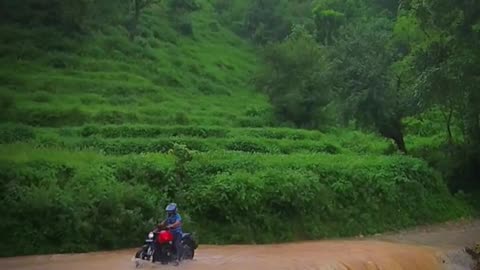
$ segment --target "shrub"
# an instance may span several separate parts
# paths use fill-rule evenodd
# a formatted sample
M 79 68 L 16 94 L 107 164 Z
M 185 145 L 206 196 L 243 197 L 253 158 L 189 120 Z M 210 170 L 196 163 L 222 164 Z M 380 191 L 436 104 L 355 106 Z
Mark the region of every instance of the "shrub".
M 303 140 L 309 138 L 316 139 L 320 139 L 322 134 L 320 133 L 304 131 L 304 130 L 281 129 L 275 128 L 253 128 L 249 129 L 244 129 L 249 136 L 260 137 L 272 139 L 282 139 Z M 318 133 L 318 137 L 314 136 Z
M 32 96 L 32 100 L 41 103 L 47 103 L 52 100 L 50 94 L 44 91 L 38 91 Z
M 177 112 L 173 118 L 173 122 L 180 125 L 185 125 L 189 123 L 190 121 L 187 114 L 183 112 Z
M 68 165 L 61 161 L 33 160 L 26 162 L 1 162 L 0 179 L 2 179 L 0 206 L 4 222 L 0 223 L 2 243 L 0 245 L 0 255 L 5 256 L 16 256 L 24 254 L 72 252 L 128 247 L 137 242 L 152 225 L 160 202 L 167 203 L 162 193 L 152 193 L 149 188 L 138 183 L 133 185 L 117 181 L 111 168 L 101 163 L 92 163 Z
M 149 155 L 131 155 L 125 156 L 109 161 L 109 165 L 114 169 L 116 180 L 127 183 L 132 185 L 143 184 L 156 189 L 159 193 L 166 194 L 171 194 L 178 191 L 176 184 L 173 178 L 173 171 L 174 163 L 173 159 L 167 156 L 161 155 L 147 154 Z
M 280 140 L 280 151 L 285 154 L 288 154 L 298 152 L 322 153 L 334 154 L 338 154 L 343 151 L 341 147 L 337 145 L 328 142 L 320 141 L 314 141 L 306 140 L 302 141 Z
M 41 108 L 29 108 L 21 109 L 17 110 L 15 117 L 17 122 L 26 124 L 34 126 L 55 127 L 64 126 L 72 126 L 81 125 L 86 122 L 90 115 L 86 112 L 78 108 L 57 108 L 43 107 Z
M 70 55 L 72 54 L 62 53 L 49 53 L 45 58 L 45 60 L 43 61 L 45 65 L 58 69 L 65 69 L 69 68 L 71 69 L 79 66 L 79 61 L 77 57 Z
M 109 124 L 120 124 L 134 122 L 138 120 L 138 116 L 134 113 L 120 111 L 114 110 L 104 110 L 97 113 L 93 116 L 93 120 L 98 123 Z
M 7 121 L 12 119 L 10 118 L 14 118 L 15 109 L 16 105 L 15 99 L 10 95 L 5 94 L 2 92 L 0 92 L 0 120 L 3 121 Z M 2 79 L 0 76 L 0 81 L 1 83 Z
M 84 127 L 79 131 L 81 136 L 86 137 L 96 135 L 107 138 L 132 138 L 141 137 L 145 138 L 164 137 L 171 137 L 169 136 L 177 137 L 184 136 L 204 138 L 214 137 L 219 138 L 227 137 L 229 130 L 221 127 L 212 127 L 190 126 L 172 126 L 134 125 L 104 126 L 90 125 Z
M 229 150 L 234 151 L 238 151 L 254 153 L 269 153 L 270 151 L 267 146 L 264 145 L 259 142 L 245 139 L 234 139 L 226 145 L 226 149 Z
M 182 17 L 180 21 L 177 22 L 177 28 L 179 33 L 186 36 L 193 36 L 194 33 L 193 28 L 192 22 L 190 18 L 186 17 Z
M 73 148 L 77 147 L 81 149 L 94 148 L 112 154 L 121 154 L 151 152 L 163 152 L 174 143 L 186 144 L 189 149 L 204 152 L 223 150 L 257 153 L 285 154 L 300 153 L 326 153 L 330 154 L 353 153 L 364 153 L 363 149 L 355 148 L 351 149 L 343 147 L 337 144 L 334 139 L 326 136 L 320 140 L 267 139 L 260 137 L 243 135 L 251 132 L 216 127 L 182 126 L 144 126 L 136 125 L 106 126 L 89 125 L 72 131 L 84 138 L 97 137 L 91 140 L 77 140 L 69 145 Z M 296 134 L 292 132 L 288 137 L 296 138 Z M 277 134 L 279 138 L 288 136 L 284 134 Z
M 35 133 L 33 129 L 31 127 L 22 125 L 6 124 L 8 125 L 1 125 L 0 128 L 0 143 L 9 143 L 22 142 L 35 139 Z
M 201 154 L 190 166 L 190 173 L 202 179 L 189 190 L 190 194 L 188 201 L 191 217 L 199 224 L 204 239 L 210 242 L 223 243 L 253 242 L 260 243 L 279 241 L 368 234 L 431 222 L 436 222 L 468 214 L 468 208 L 451 196 L 442 180 L 424 163 L 419 160 L 401 157 L 370 157 L 314 155 L 297 155 L 283 156 L 232 154 L 219 154 L 215 155 Z
M 57 134 L 45 133 L 47 134 L 42 134 L 36 138 L 35 142 L 36 146 L 42 147 L 53 148 L 61 148 L 65 147 L 65 144 Z
M 174 151 L 175 155 L 148 154 L 107 157 L 87 152 L 69 152 L 39 148 L 33 151 L 30 145 L 0 146 L 0 206 L 4 219 L 0 226 L 0 254 L 4 256 L 22 254 L 68 252 L 127 247 L 136 243 L 154 223 L 159 206 L 175 198 L 185 215 L 191 218 L 189 225 L 202 236 L 203 243 L 261 243 L 367 234 L 430 222 L 436 222 L 468 215 L 470 210 L 463 202 L 451 196 L 441 178 L 424 163 L 416 159 L 399 156 L 394 157 L 316 154 L 269 155 L 228 152 L 191 153 L 186 148 L 177 146 Z M 124 150 L 117 145 L 111 145 L 112 152 Z
M 173 147 L 173 142 L 168 139 L 147 140 L 137 139 L 129 139 L 131 140 L 119 139 L 104 140 L 97 138 L 92 138 L 84 140 L 76 142 L 72 145 L 73 149 L 92 149 L 101 150 L 103 153 L 111 155 L 124 155 L 136 153 L 136 154 L 145 153 L 165 153 Z
M 236 121 L 237 123 L 236 124 L 241 127 L 255 127 L 259 128 L 260 127 L 271 126 L 271 122 L 268 120 L 261 117 L 241 117 Z

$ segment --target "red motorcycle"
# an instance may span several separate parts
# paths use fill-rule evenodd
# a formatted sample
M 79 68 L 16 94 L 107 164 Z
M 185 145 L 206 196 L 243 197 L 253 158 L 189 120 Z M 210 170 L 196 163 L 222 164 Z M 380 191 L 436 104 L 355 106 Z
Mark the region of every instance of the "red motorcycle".
M 153 262 L 159 262 L 162 264 L 167 264 L 174 261 L 176 258 L 176 250 L 173 243 L 174 237 L 170 230 L 168 228 L 160 226 L 156 229 L 149 233 L 141 249 L 135 254 L 136 262 L 136 266 L 139 267 L 140 263 L 138 260 Z M 188 233 L 184 233 L 182 236 L 181 244 L 183 248 L 182 260 L 192 260 L 194 257 L 198 245 L 192 235 Z

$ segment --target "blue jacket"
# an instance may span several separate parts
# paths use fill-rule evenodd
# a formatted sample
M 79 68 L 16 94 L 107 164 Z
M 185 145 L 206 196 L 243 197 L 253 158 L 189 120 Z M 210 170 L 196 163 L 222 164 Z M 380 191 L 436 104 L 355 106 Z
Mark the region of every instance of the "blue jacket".
M 171 225 L 177 222 L 178 221 L 182 222 L 182 218 L 181 218 L 180 214 L 177 213 L 176 215 L 169 217 L 167 215 L 167 219 L 166 221 L 167 225 Z M 171 230 L 173 234 L 181 234 L 183 233 L 182 229 L 182 225 L 181 225 L 177 227 L 176 228 Z

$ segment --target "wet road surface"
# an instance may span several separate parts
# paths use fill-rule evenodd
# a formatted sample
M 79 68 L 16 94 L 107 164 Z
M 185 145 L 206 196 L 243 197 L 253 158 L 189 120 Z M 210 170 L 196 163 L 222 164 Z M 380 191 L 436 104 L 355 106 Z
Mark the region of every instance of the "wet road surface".
M 416 270 L 467 269 L 452 267 L 448 268 L 443 262 L 442 255 L 449 250 L 459 249 L 476 241 L 480 241 L 480 222 L 476 221 L 471 223 L 447 225 L 429 228 L 421 228 L 411 231 L 372 237 L 367 240 L 347 240 L 312 242 L 290 244 L 253 246 L 201 246 L 197 251 L 195 261 L 185 262 L 178 267 L 147 264 L 142 265 L 142 269 L 221 270 L 246 270 L 250 269 L 267 270 L 295 270 L 300 269 L 311 270 L 315 269 L 356 270 L 384 269 L 399 270 Z M 0 270 L 113 270 L 127 270 L 135 269 L 132 257 L 134 250 L 85 254 L 35 256 L 0 259 Z

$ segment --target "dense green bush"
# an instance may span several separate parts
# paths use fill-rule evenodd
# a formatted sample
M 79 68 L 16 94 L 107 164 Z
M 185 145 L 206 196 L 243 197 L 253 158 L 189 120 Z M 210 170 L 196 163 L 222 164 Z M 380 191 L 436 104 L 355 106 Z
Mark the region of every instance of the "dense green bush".
M 228 143 L 227 142 L 226 148 L 227 150 L 236 151 L 246 152 L 257 153 L 267 153 L 271 151 L 266 147 L 266 146 L 262 144 L 252 140 L 239 139 L 235 139 Z
M 427 137 L 411 136 L 407 136 L 407 141 L 411 146 L 411 154 L 426 161 L 433 168 L 440 172 L 447 183 L 452 192 L 465 191 L 474 191 L 480 188 L 480 184 L 477 180 L 480 174 L 479 164 L 480 164 L 479 154 L 480 150 L 474 146 L 469 148 L 462 144 L 461 140 L 455 139 L 453 143 L 448 143 L 448 139 L 443 134 Z
M 212 242 L 228 243 L 241 242 L 265 242 L 328 237 L 349 236 L 357 234 L 368 234 L 431 222 L 441 221 L 468 214 L 467 208 L 449 195 L 447 188 L 439 176 L 420 160 L 400 157 L 384 158 L 367 156 L 360 158 L 355 156 L 297 155 L 284 156 L 229 154 L 206 154 L 198 157 L 191 165 L 192 174 L 200 173 L 199 182 L 192 190 L 188 201 L 191 217 L 199 224 L 207 224 L 208 230 L 202 231 L 203 239 Z
M 117 124 L 128 123 L 137 122 L 138 120 L 138 116 L 134 113 L 130 112 L 126 112 L 118 110 L 103 110 L 99 112 L 98 112 L 92 117 L 95 122 L 105 124 Z
M 49 158 L 31 159 L 27 161 L 8 161 L 2 156 L 0 164 L 0 184 L 2 221 L 0 225 L 2 242 L 0 246 L 0 255 L 9 256 L 26 254 L 86 251 L 127 247 L 139 242 L 144 233 L 152 226 L 154 218 L 158 217 L 158 206 L 167 202 L 166 197 L 162 192 L 152 193 L 149 187 L 140 183 L 133 184 L 117 180 L 115 170 L 97 159 L 84 163 L 72 160 L 63 160 L 63 156 L 53 152 L 48 152 Z
M 137 126 L 139 125 L 131 126 L 123 125 L 125 126 L 85 126 L 80 131 L 80 135 L 84 137 L 95 136 L 101 136 L 107 138 L 115 138 L 154 137 L 186 136 L 203 138 L 212 137 L 224 137 L 228 134 L 228 129 L 219 127 L 184 126 Z
M 280 140 L 278 146 L 281 153 L 286 154 L 301 152 L 317 153 L 321 153 L 338 154 L 345 151 L 347 149 L 344 149 L 335 143 L 329 140 L 312 141 L 308 140 L 300 141 Z
M 156 153 L 154 152 L 164 153 L 168 151 L 173 145 L 172 141 L 168 139 L 143 140 L 141 139 L 116 139 L 104 140 L 96 138 L 87 139 L 78 141 L 74 140 L 69 143 L 71 143 L 70 147 L 74 149 L 94 149 L 102 151 L 106 154 L 113 155 L 123 155 L 135 153 Z
M 18 125 L 6 124 L 4 125 L 0 125 L 0 143 L 11 143 L 31 140 L 35 138 L 35 134 L 34 129 L 28 126 Z
M 303 140 L 308 139 L 317 140 L 322 139 L 323 135 L 322 133 L 314 131 L 304 131 L 292 129 L 284 129 L 280 128 L 274 129 L 258 128 L 254 129 L 253 127 L 249 129 L 242 129 L 241 132 L 243 132 L 250 136 L 255 137 L 274 139 L 280 139 Z
M 168 194 L 173 196 L 173 193 L 179 191 L 174 178 L 174 161 L 171 157 L 163 155 L 148 154 L 146 155 L 129 155 L 109 160 L 107 163 L 114 171 L 115 178 L 119 181 L 127 183 L 132 185 L 143 184 L 151 187 L 155 187 L 155 192 L 158 192 L 162 194 Z
M 73 135 L 87 138 L 83 140 L 76 139 L 68 143 L 71 147 L 88 148 L 90 147 L 107 151 L 107 153 L 122 154 L 146 152 L 163 152 L 175 142 L 187 145 L 190 149 L 204 152 L 223 149 L 235 151 L 267 153 L 281 153 L 285 154 L 301 152 L 340 154 L 348 152 L 366 154 L 390 154 L 395 152 L 393 145 L 372 135 L 354 132 L 344 131 L 328 134 L 312 131 L 275 128 L 250 128 L 244 129 L 213 126 L 180 126 L 134 125 L 106 126 L 88 125 L 81 128 L 71 128 L 69 137 Z M 164 144 L 167 147 L 159 147 Z M 113 144 L 117 146 L 108 146 Z
M 159 207 L 173 198 L 181 205 L 182 211 L 189 219 L 188 228 L 202 235 L 201 243 L 269 242 L 343 236 L 372 233 L 469 215 L 469 210 L 465 204 L 451 196 L 441 178 L 420 160 L 398 156 L 392 157 L 316 154 L 270 155 L 228 152 L 194 153 L 192 161 L 189 153 L 185 160 L 182 153 L 129 155 L 120 157 L 104 156 L 87 152 L 69 152 L 40 148 L 33 151 L 29 145 L 13 145 L 0 147 L 0 209 L 4 218 L 0 228 L 2 240 L 0 247 L 0 255 L 81 251 L 127 247 L 139 243 L 143 235 L 161 214 Z
M 26 108 L 18 109 L 15 114 L 16 122 L 34 126 L 56 127 L 63 126 L 76 126 L 83 125 L 87 120 L 90 116 L 89 113 L 82 110 L 78 108 L 68 108 L 42 107 L 37 108 Z
M 60 136 L 46 136 L 51 139 L 56 139 L 57 143 L 73 150 L 79 150 L 90 149 L 100 151 L 106 154 L 115 155 L 123 155 L 137 153 L 165 153 L 176 143 L 186 145 L 189 149 L 201 152 L 207 152 L 221 150 L 255 153 L 286 154 L 303 152 L 308 153 L 320 153 L 337 154 L 341 153 L 354 152 L 343 148 L 336 144 L 329 141 L 300 141 L 261 139 L 244 137 L 232 138 L 208 138 L 206 139 L 194 137 L 178 137 L 140 138 L 105 138 L 92 136 L 85 138 L 70 138 L 62 139 Z M 33 141 L 38 145 L 45 146 L 44 144 L 46 137 L 41 137 Z M 89 134 L 92 130 L 86 128 L 81 131 L 84 134 Z

